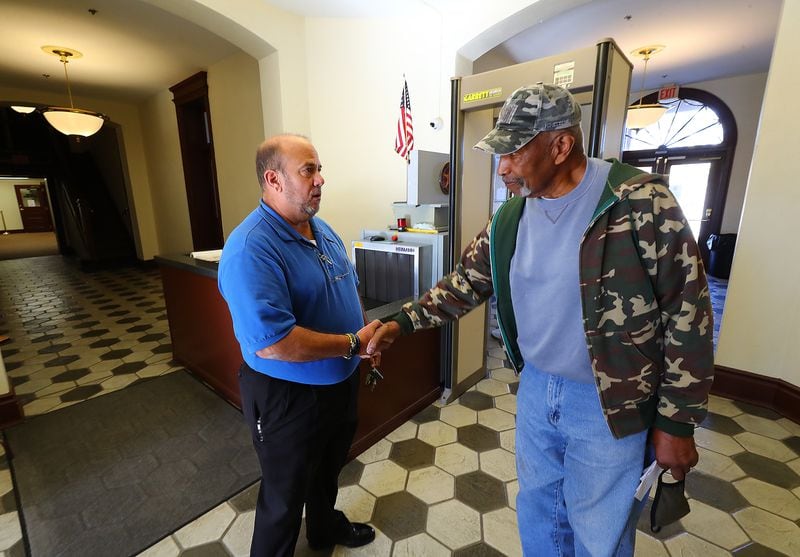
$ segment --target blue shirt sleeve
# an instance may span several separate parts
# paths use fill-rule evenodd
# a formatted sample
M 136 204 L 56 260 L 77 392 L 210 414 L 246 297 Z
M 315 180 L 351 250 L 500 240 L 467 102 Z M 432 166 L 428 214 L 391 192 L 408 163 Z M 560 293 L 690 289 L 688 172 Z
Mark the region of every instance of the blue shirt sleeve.
M 286 336 L 296 324 L 292 309 L 286 274 L 280 262 L 274 255 L 263 249 L 258 249 L 251 243 L 245 242 L 241 249 L 225 254 L 219 268 L 219 287 L 230 309 L 235 334 L 243 350 L 252 353 L 272 345 Z

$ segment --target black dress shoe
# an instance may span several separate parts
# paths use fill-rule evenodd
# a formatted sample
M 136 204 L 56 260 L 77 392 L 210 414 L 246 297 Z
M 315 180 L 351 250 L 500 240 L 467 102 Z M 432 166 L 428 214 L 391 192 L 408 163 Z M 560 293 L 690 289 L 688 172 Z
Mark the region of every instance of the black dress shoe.
M 375 530 L 370 526 L 363 523 L 349 523 L 338 536 L 326 542 L 308 540 L 309 546 L 314 551 L 328 548 L 336 545 L 340 545 L 353 548 L 362 546 L 372 542 L 375 538 Z

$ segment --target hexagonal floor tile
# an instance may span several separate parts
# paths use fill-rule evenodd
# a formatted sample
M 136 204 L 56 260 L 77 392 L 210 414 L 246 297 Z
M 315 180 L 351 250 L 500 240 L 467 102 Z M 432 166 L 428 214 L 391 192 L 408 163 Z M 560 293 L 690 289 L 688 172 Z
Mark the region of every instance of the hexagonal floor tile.
M 698 446 L 699 461 L 694 471 L 700 472 L 712 477 L 727 481 L 733 481 L 745 475 L 744 471 L 736 464 L 732 458 L 709 450 Z
M 711 412 L 709 412 L 705 420 L 702 422 L 701 427 L 720 433 L 728 435 L 734 435 L 746 431 L 743 427 L 731 418 Z
M 748 507 L 734 514 L 735 519 L 755 542 L 782 553 L 793 556 L 800 555 L 800 527 L 795 523 L 756 507 Z
M 459 476 L 455 479 L 455 498 L 481 513 L 486 513 L 507 506 L 506 490 L 503 482 L 481 471 L 478 471 Z
M 493 397 L 477 391 L 469 391 L 461 395 L 461 396 L 458 400 L 459 404 L 468 408 L 478 411 L 490 409 L 494 407 Z
M 497 448 L 490 451 L 479 453 L 479 463 L 480 469 L 502 481 L 510 481 L 517 478 L 515 460 L 515 455 L 501 448 Z
M 340 472 L 338 479 L 338 483 L 339 487 L 343 487 L 358 484 L 364 469 L 364 464 L 357 459 L 353 459 L 344 466 Z
M 744 452 L 733 457 L 734 462 L 749 476 L 786 489 L 793 489 L 800 486 L 800 476 L 784 463 L 780 462 L 755 454 Z
M 412 421 L 418 424 L 435 421 L 439 419 L 439 414 L 440 410 L 438 407 L 431 405 L 426 408 L 411 418 Z
M 79 369 L 69 370 L 56 375 L 52 378 L 54 382 L 62 382 L 75 381 L 90 374 L 90 370 L 85 368 L 81 368 Z
M 100 358 L 103 360 L 107 360 L 120 359 L 132 353 L 131 349 L 119 349 L 117 350 L 112 350 L 101 355 Z
M 744 478 L 733 483 L 733 487 L 742 495 L 744 499 L 754 505 L 772 513 L 783 517 L 794 522 L 800 520 L 800 500 L 789 490 L 752 478 Z
M 388 434 L 386 435 L 386 439 L 392 442 L 396 442 L 416 438 L 418 425 L 412 421 L 408 421 L 403 424 Z
M 502 508 L 495 511 L 483 515 L 483 525 L 485 541 L 505 555 L 509 557 L 513 557 L 522 556 L 522 552 L 517 523 L 517 516 L 514 511 L 508 508 Z
M 730 555 L 729 552 L 698 537 L 689 533 L 683 533 L 665 541 L 664 544 L 669 551 L 670 555 L 714 557 L 726 557 Z
M 468 473 L 477 470 L 479 466 L 477 453 L 465 446 L 456 443 L 436 448 L 435 465 L 455 476 Z
M 424 532 L 429 509 L 426 504 L 407 492 L 400 492 L 380 497 L 376 500 L 372 518 L 372 523 L 386 535 L 393 540 L 400 540 Z
M 481 518 L 479 512 L 456 500 L 450 500 L 432 506 L 428 509 L 427 526 L 427 532 L 451 549 L 456 549 L 481 541 Z
M 461 427 L 477 423 L 477 414 L 475 410 L 466 407 L 459 404 L 450 404 L 440 409 L 440 420 L 454 427 Z
M 729 514 L 696 500 L 690 500 L 691 512 L 680 521 L 684 528 L 689 532 L 703 539 L 729 550 L 740 546 L 748 542 L 749 538 L 733 518 Z
M 797 454 L 781 441 L 770 437 L 750 432 L 744 432 L 734 436 L 734 439 L 750 453 L 757 454 L 778 461 L 785 462 L 797 458 Z
M 63 402 L 78 401 L 85 400 L 104 390 L 101 385 L 86 385 L 77 387 L 59 396 L 59 400 Z
M 366 523 L 371 521 L 373 516 L 376 501 L 376 497 L 358 485 L 351 485 L 339 489 L 336 504 L 336 508 L 342 510 L 350 521 Z
M 729 513 L 748 506 L 748 501 L 731 483 L 699 472 L 694 471 L 686 476 L 686 480 L 685 491 L 687 496 Z
M 382 439 L 357 456 L 357 459 L 362 463 L 367 464 L 387 459 L 391 451 L 392 443 L 386 439 Z
M 422 533 L 396 542 L 392 553 L 393 557 L 413 557 L 417 556 L 434 557 L 449 557 L 451 554 L 450 550 L 425 533 Z
M 407 476 L 407 471 L 395 463 L 387 460 L 375 462 L 366 465 L 362 474 L 360 485 L 376 496 L 381 496 L 400 491 L 404 489 Z
M 457 439 L 459 443 L 468 447 L 476 451 L 486 451 L 500 447 L 500 438 L 498 432 L 479 424 L 475 424 L 458 428 Z
M 428 466 L 433 464 L 435 455 L 435 448 L 431 445 L 419 439 L 411 439 L 394 443 L 390 452 L 389 458 L 406 469 L 411 470 Z
M 483 410 L 478 412 L 478 423 L 497 431 L 501 431 L 511 429 L 515 427 L 515 419 L 514 415 L 497 408 Z
M 490 396 L 495 397 L 501 396 L 509 393 L 508 384 L 491 378 L 487 378 L 480 381 L 476 386 L 477 390 Z
M 137 372 L 146 367 L 147 364 L 141 361 L 136 362 L 124 363 L 111 369 L 111 373 L 115 375 L 120 375 L 133 374 Z
M 453 476 L 446 472 L 435 466 L 424 468 L 410 472 L 408 479 L 406 490 L 421 500 L 428 504 L 432 504 L 452 498 L 455 492 L 455 481 Z
M 418 430 L 417 437 L 428 444 L 435 447 L 455 442 L 457 438 L 457 429 L 441 421 L 434 421 L 420 424 Z

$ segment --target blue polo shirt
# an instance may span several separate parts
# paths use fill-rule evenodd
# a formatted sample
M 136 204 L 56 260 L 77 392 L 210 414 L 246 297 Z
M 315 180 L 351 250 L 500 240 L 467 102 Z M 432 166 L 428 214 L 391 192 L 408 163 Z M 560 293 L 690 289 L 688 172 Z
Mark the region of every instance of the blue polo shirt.
M 337 383 L 349 377 L 359 363 L 357 358 L 350 360 L 339 357 L 299 363 L 260 358 L 255 352 L 272 345 L 286 336 L 295 325 L 319 332 L 342 334 L 359 330 L 364 326 L 355 270 L 347 255 L 343 242 L 327 223 L 315 216 L 309 221 L 317 244 L 304 238 L 262 201 L 259 207 L 250 214 L 233 231 L 225 244 L 219 265 L 218 286 L 229 307 L 235 333 L 245 362 L 253 369 L 273 377 L 300 383 L 321 385 Z

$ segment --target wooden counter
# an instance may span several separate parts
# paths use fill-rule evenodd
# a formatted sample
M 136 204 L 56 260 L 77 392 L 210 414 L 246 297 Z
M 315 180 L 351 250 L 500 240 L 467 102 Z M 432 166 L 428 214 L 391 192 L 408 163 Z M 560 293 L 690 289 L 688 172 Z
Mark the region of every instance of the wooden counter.
M 234 336 L 228 308 L 217 287 L 217 264 L 193 259 L 187 256 L 160 256 L 155 258 L 160 266 L 172 343 L 174 359 L 237 407 L 241 407 L 237 371 L 242 362 L 239 346 Z M 388 352 L 382 355 L 381 370 L 385 378 L 372 392 L 364 385 L 369 366 L 366 362 L 360 365 L 361 385 L 359 396 L 359 424 L 350 453 L 351 458 L 359 454 L 438 398 L 441 388 L 439 367 L 440 347 L 440 331 L 435 329 L 399 338 Z M 396 312 L 401 304 L 397 302 L 366 311 L 370 320 L 385 317 Z

